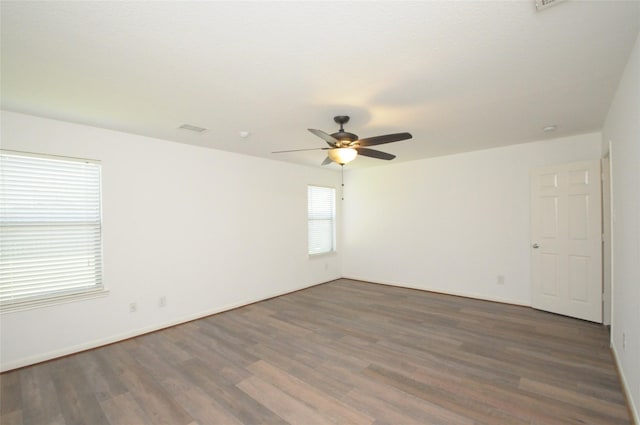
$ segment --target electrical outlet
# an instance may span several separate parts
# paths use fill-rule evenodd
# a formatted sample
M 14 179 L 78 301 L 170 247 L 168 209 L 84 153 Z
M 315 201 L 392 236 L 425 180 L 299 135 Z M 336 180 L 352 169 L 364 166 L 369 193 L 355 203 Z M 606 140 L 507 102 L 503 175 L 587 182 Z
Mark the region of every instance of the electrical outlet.
M 159 307 L 165 307 L 167 303 L 166 296 L 161 296 L 159 299 Z
M 129 311 L 132 313 L 137 311 L 137 303 L 133 302 L 129 304 Z
M 505 279 L 504 275 L 498 275 L 497 278 L 497 284 L 500 285 L 504 285 L 505 283 Z

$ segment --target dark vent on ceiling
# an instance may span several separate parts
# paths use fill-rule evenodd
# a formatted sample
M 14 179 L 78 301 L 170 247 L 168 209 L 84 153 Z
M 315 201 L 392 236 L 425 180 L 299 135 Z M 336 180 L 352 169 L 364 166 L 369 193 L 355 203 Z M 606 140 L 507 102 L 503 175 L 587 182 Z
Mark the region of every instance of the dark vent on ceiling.
M 541 11 L 550 7 L 558 4 L 565 1 L 566 0 L 535 0 L 536 10 Z
M 202 133 L 206 131 L 208 129 L 197 126 L 188 124 L 184 124 L 177 128 L 184 130 L 186 130 L 198 133 Z

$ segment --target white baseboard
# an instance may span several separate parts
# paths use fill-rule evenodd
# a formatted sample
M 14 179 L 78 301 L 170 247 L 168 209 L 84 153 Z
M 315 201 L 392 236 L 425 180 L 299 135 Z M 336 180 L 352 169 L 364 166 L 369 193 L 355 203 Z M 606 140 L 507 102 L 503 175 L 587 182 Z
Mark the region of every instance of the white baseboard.
M 638 412 L 637 406 L 636 406 L 628 385 L 626 381 L 623 369 L 621 368 L 621 364 L 614 344 L 610 344 L 611 351 L 618 371 L 618 374 L 621 380 L 623 390 L 625 394 L 628 403 L 629 409 L 632 415 L 635 424 L 640 424 L 640 416 Z
M 530 307 L 531 305 L 516 300 L 497 297 L 489 297 L 482 295 L 465 292 L 453 291 L 445 291 L 438 289 L 427 288 L 415 285 L 408 284 L 403 282 L 385 281 L 372 280 L 368 278 L 349 276 L 344 276 L 343 279 L 349 279 L 378 284 L 386 285 L 419 290 L 436 293 L 456 296 L 481 300 L 503 303 L 504 304 L 516 305 Z
M 272 298 L 295 292 L 321 284 L 326 282 L 318 282 L 293 290 L 280 293 L 275 293 L 256 299 L 203 311 L 176 319 L 145 327 L 132 330 L 119 334 L 56 350 L 20 359 L 15 361 L 4 363 L 0 366 L 0 372 L 4 372 L 24 367 L 89 350 L 153 332 L 209 316 L 252 304 Z

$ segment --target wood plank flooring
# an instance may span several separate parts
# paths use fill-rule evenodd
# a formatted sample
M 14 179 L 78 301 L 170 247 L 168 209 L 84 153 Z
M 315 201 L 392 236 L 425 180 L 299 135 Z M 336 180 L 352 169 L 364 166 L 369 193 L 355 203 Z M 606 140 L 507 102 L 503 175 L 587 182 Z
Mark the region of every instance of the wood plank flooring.
M 1 424 L 75 424 L 104 425 L 167 424 L 175 425 L 216 424 L 461 424 L 631 424 L 631 420 L 608 347 L 608 332 L 602 326 L 526 308 L 343 279 L 90 351 L 2 374 L 0 396 Z

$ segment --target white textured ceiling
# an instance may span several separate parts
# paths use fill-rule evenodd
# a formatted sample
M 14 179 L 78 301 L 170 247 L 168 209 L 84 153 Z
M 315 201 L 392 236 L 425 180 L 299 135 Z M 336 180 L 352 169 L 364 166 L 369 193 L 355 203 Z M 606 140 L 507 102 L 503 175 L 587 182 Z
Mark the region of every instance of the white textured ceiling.
M 640 1 L 567 1 L 538 13 L 532 1 L 414 2 L 157 2 L 1 1 L 2 47 L 2 105 L 4 109 L 224 150 L 317 166 L 324 158 L 324 151 L 272 154 L 274 150 L 326 147 L 323 141 L 306 131 L 307 127 L 335 132 L 334 115 L 352 115 L 346 129 L 363 137 L 406 131 L 413 133 L 414 139 L 377 147 L 398 156 L 393 162 L 404 161 L 601 130 L 615 88 L 640 28 Z M 380 160 L 359 157 L 349 167 L 364 167 L 386 164 Z M 176 129 L 186 123 L 210 129 L 202 135 Z M 555 133 L 544 134 L 542 128 L 553 123 L 559 127 Z M 242 139 L 238 131 L 250 131 L 250 137 Z

